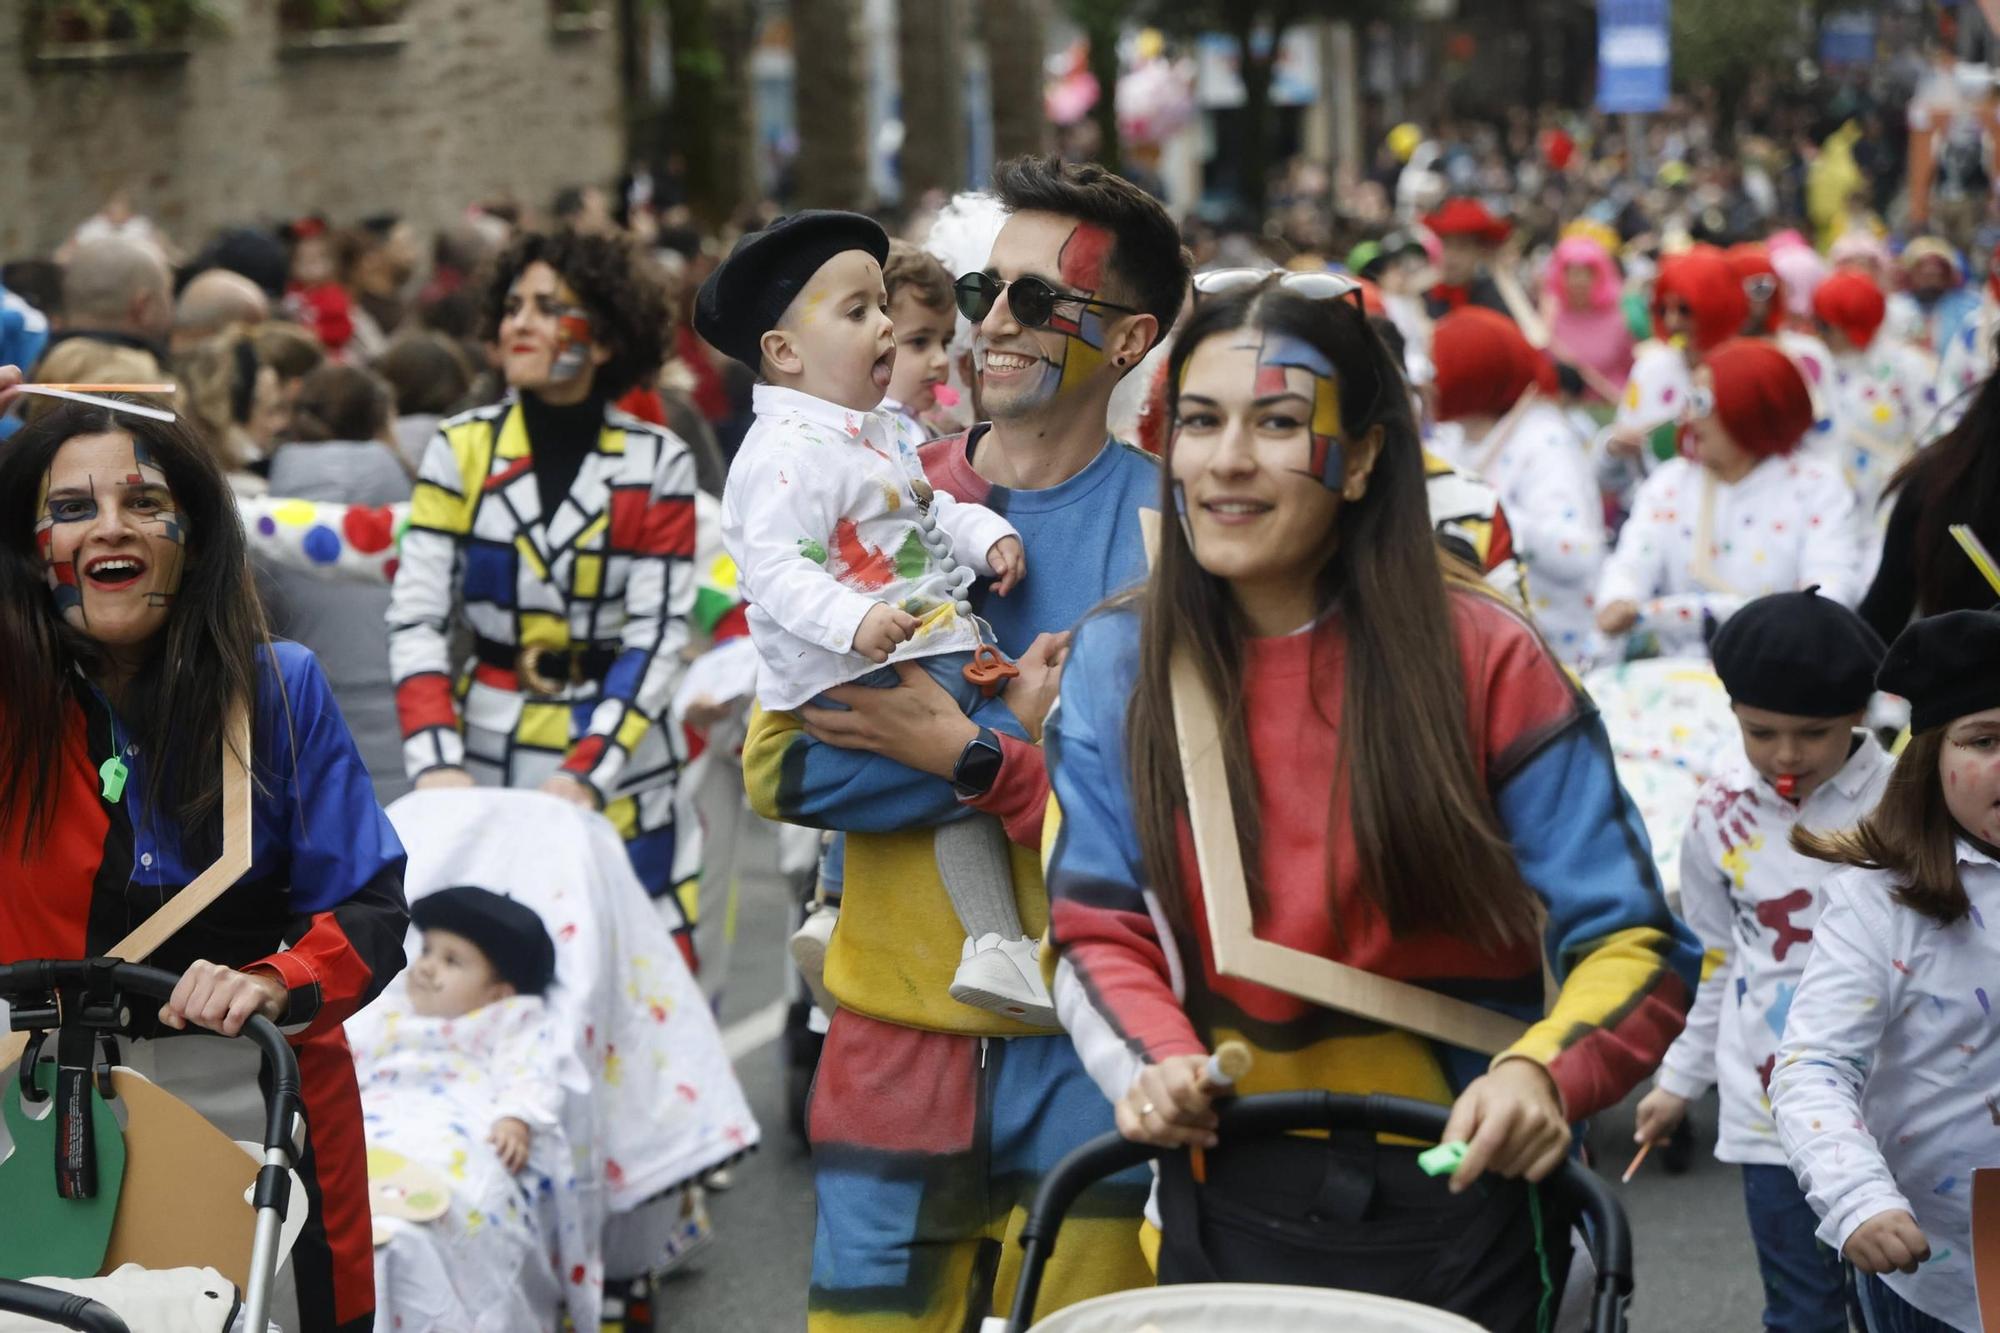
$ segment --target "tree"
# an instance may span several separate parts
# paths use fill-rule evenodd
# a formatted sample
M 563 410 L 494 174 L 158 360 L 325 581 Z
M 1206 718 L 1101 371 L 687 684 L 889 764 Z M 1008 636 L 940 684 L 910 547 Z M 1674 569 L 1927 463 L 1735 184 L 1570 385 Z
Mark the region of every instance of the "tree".
M 904 137 L 901 156 L 901 173 L 906 201 L 931 188 L 955 191 L 963 187 L 966 174 L 966 138 L 964 48 L 969 36 L 969 13 L 965 0 L 898 0 L 898 55 Z
M 1046 151 L 1049 143 L 1043 96 L 1046 12 L 1046 0 L 982 0 L 978 7 L 980 32 L 988 57 L 995 156 L 1001 158 Z
M 856 0 L 794 0 L 790 6 L 794 32 L 795 74 L 794 91 L 799 140 L 796 173 L 797 204 L 802 207 L 865 210 L 869 204 L 867 107 L 859 27 L 860 7 Z
M 1132 0 L 1067 0 L 1071 17 L 1083 30 L 1087 41 L 1089 69 L 1099 87 L 1099 97 L 1090 114 L 1100 133 L 1099 161 L 1112 172 L 1120 169 L 1122 157 L 1116 108 L 1116 94 L 1120 71 L 1118 43 L 1123 28 L 1133 11 Z
M 1672 66 L 1676 81 L 1684 85 L 1711 85 L 1718 97 L 1718 131 L 1730 133 L 1742 93 L 1754 74 L 1787 70 L 1804 51 L 1801 44 L 1800 7 L 1796 0 L 1675 0 L 1671 7 Z
M 1271 130 L 1271 91 L 1274 61 L 1286 32 L 1301 22 L 1333 21 L 1360 24 L 1401 16 L 1404 0 L 1134 0 L 1137 16 L 1183 38 L 1217 31 L 1230 37 L 1236 49 L 1244 99 L 1240 138 L 1232 154 L 1240 167 L 1250 206 L 1262 212 L 1268 191 Z

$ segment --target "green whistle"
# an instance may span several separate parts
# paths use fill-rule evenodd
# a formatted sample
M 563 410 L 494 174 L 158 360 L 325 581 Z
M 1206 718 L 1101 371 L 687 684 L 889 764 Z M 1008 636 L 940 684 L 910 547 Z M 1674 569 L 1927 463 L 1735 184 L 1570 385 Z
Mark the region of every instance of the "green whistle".
M 120 800 L 129 775 L 129 770 L 122 758 L 115 755 L 106 760 L 100 767 L 99 773 L 102 784 L 102 795 L 105 800 L 113 802 Z
M 1438 1145 L 1419 1154 L 1417 1160 L 1420 1169 L 1432 1177 L 1450 1174 L 1458 1169 L 1467 1153 L 1469 1145 L 1463 1141 L 1455 1141 Z

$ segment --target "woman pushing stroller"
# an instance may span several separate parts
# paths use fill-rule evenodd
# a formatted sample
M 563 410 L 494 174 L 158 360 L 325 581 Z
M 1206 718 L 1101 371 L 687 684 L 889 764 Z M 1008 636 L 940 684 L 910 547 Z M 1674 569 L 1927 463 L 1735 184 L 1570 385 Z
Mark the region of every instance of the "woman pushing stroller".
M 1442 573 L 1425 514 L 1422 456 L 1398 370 L 1356 306 L 1302 298 L 1269 284 L 1199 304 L 1168 369 L 1176 393 L 1165 461 L 1166 513 L 1153 583 L 1080 627 L 1047 736 L 1058 822 L 1049 865 L 1058 1009 L 1129 1139 L 1209 1150 L 1199 1191 L 1186 1155 L 1164 1161 L 1157 1211 L 1162 1282 L 1237 1279 L 1334 1285 L 1424 1301 L 1501 1329 L 1528 1328 L 1564 1269 L 1569 1219 L 1537 1207 L 1529 1187 L 1564 1160 L 1574 1122 L 1615 1103 L 1652 1070 L 1683 1024 L 1698 953 L 1663 901 L 1636 812 L 1618 784 L 1600 722 L 1531 627 L 1455 568 Z M 1184 652 L 1221 710 L 1222 750 L 1259 938 L 1524 1019 L 1524 1034 L 1493 1060 L 1218 972 L 1191 840 L 1168 663 Z M 1420 1177 L 1414 1150 L 1343 1137 L 1216 1149 L 1207 1052 L 1234 1037 L 1257 1052 L 1240 1093 L 1299 1088 L 1399 1094 L 1453 1106 L 1447 1137 L 1470 1143 L 1447 1196 Z M 1544 1018 L 1543 947 L 1562 989 Z
M 235 1035 L 253 1013 L 282 1025 L 297 1049 L 308 1130 L 299 1169 L 310 1212 L 291 1259 L 298 1316 L 279 1315 L 287 1328 L 346 1331 L 370 1328 L 374 1309 L 367 1183 L 358 1094 L 341 1022 L 375 996 L 404 963 L 403 855 L 316 660 L 300 646 L 270 641 L 245 563 L 243 534 L 227 481 L 186 426 L 100 406 L 64 404 L 19 434 L 0 457 L 0 838 L 8 868 L 0 885 L 0 960 L 101 955 L 158 910 L 222 852 L 223 747 L 233 709 L 249 706 L 252 868 L 148 960 L 184 978 L 158 1016 L 159 1038 L 130 1042 L 125 1058 L 236 1138 L 263 1137 L 255 1053 L 234 1043 L 172 1039 L 191 1025 Z

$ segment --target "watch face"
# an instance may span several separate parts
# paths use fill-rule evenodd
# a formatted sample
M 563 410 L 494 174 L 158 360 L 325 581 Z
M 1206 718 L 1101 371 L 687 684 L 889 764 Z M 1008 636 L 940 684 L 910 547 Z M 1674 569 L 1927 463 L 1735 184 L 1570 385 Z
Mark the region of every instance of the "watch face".
M 1002 754 L 996 743 L 990 741 L 984 734 L 966 745 L 953 775 L 953 784 L 962 795 L 971 796 L 983 795 L 990 790 L 998 775 L 1002 760 Z

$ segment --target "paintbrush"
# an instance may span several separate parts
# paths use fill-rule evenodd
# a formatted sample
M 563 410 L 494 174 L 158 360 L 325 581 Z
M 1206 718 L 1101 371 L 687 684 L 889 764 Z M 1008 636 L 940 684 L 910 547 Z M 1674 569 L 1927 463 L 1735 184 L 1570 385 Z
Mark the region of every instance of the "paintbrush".
M 1205 1067 L 1202 1080 L 1205 1089 L 1213 1097 L 1230 1095 L 1237 1081 L 1249 1073 L 1253 1061 L 1252 1052 L 1245 1042 L 1231 1039 L 1220 1043 Z M 1205 1154 L 1201 1146 L 1190 1148 L 1191 1157 L 1190 1164 L 1193 1177 L 1197 1183 L 1205 1183 Z
M 1641 1147 L 1626 1169 L 1621 1178 L 1621 1183 L 1630 1183 L 1648 1155 L 1653 1144 L 1653 1140 L 1647 1140 Z

